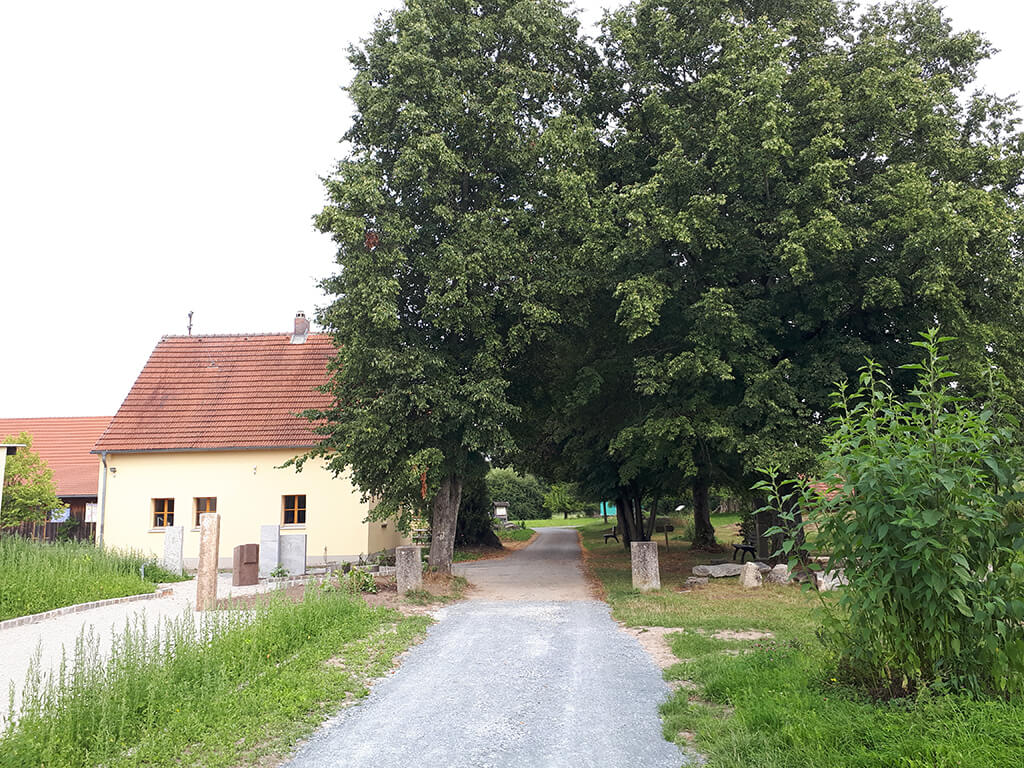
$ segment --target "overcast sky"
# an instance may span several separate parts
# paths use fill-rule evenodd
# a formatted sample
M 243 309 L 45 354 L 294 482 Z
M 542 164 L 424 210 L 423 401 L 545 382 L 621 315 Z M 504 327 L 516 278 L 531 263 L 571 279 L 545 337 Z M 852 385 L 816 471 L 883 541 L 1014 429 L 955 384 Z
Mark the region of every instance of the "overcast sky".
M 0 4 L 0 416 L 113 415 L 161 335 L 186 333 L 187 313 L 192 310 L 194 334 L 289 331 L 296 310 L 311 313 L 326 301 L 315 283 L 333 270 L 333 243 L 312 229 L 311 218 L 325 202 L 319 178 L 342 154 L 338 141 L 348 125 L 351 108 L 341 88 L 350 78 L 344 50 L 369 32 L 375 15 L 399 2 L 226 2 L 222 0 L 156 2 L 93 0 L 31 1 Z M 1011 0 L 951 0 L 945 4 L 958 29 L 980 29 L 1003 52 L 981 70 L 981 83 L 1001 95 L 1018 91 L 1024 58 L 1018 47 L 1024 13 Z M 578 1 L 585 20 L 593 21 L 612 0 Z

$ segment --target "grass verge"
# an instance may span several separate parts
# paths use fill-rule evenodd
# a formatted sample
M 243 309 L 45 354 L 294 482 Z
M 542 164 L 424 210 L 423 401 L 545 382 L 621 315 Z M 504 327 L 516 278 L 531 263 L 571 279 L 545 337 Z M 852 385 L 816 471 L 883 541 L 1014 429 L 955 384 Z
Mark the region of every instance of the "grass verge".
M 4 620 L 85 602 L 154 592 L 156 582 L 177 580 L 181 578 L 158 567 L 153 559 L 139 554 L 99 549 L 88 543 L 78 542 L 41 543 L 13 536 L 5 536 L 0 539 L 0 619 Z M 145 580 L 140 575 L 140 569 L 145 565 Z
M 567 519 L 558 518 L 540 519 L 529 519 L 522 521 L 527 528 L 550 527 L 581 527 L 600 526 L 609 527 L 615 525 L 615 516 L 609 516 L 607 524 L 602 517 L 571 517 Z
M 872 768 L 977 767 L 1024 765 L 1024 702 L 978 701 L 964 696 L 923 694 L 916 699 L 880 703 L 836 684 L 829 674 L 829 657 L 814 635 L 819 619 L 815 598 L 795 587 L 767 586 L 755 591 L 741 589 L 735 580 L 719 580 L 699 589 L 681 591 L 693 565 L 724 556 L 690 552 L 685 546 L 659 547 L 663 589 L 646 595 L 632 590 L 628 554 L 615 541 L 605 544 L 600 530 L 583 530 L 588 566 L 603 586 L 615 618 L 631 626 L 659 626 L 679 629 L 667 638 L 678 663 L 665 670 L 665 677 L 679 686 L 661 710 L 666 738 L 705 755 L 710 768 L 803 768 L 813 766 Z M 730 541 L 732 519 L 715 520 L 720 541 Z M 735 633 L 747 632 L 770 634 L 756 639 L 737 639 Z
M 274 756 L 282 755 L 345 702 L 366 695 L 368 679 L 381 674 L 430 621 L 424 617 L 401 617 L 397 612 L 368 606 L 358 596 L 332 592 L 309 593 L 303 603 L 274 599 L 247 612 L 221 611 L 208 613 L 199 627 L 188 613 L 182 619 L 149 629 L 142 623 L 131 624 L 115 637 L 109 660 L 101 660 L 97 636 L 82 635 L 68 664 L 51 680 L 30 679 L 17 722 L 9 725 L 0 738 L 0 763 L 6 768 L 46 765 L 73 768 L 98 765 L 114 768 L 133 766 L 203 766 L 207 768 L 264 764 Z

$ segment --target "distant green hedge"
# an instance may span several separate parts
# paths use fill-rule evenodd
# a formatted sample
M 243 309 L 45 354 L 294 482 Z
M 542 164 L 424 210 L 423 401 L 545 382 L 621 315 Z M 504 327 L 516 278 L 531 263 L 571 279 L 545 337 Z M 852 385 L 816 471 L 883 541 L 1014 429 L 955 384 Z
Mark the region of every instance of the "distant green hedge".
M 546 489 L 537 478 L 530 474 L 520 475 L 510 468 L 497 468 L 489 471 L 486 476 L 486 482 L 490 498 L 496 502 L 509 502 L 509 517 L 513 519 L 531 519 L 550 518 L 551 513 L 544 508 L 544 493 Z

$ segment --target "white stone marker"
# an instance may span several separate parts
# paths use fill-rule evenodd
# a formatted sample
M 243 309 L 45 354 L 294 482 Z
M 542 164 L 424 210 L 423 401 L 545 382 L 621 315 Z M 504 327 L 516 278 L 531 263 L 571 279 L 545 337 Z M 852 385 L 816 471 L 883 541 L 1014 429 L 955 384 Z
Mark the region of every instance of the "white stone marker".
M 652 541 L 640 542 L 633 541 L 631 545 L 632 579 L 633 587 L 642 591 L 656 590 L 661 588 L 657 543 Z
M 752 562 L 747 562 L 742 568 L 739 577 L 739 582 L 742 587 L 747 588 L 757 588 L 762 586 L 762 577 L 759 569 L 756 563 Z
M 162 563 L 163 568 L 175 574 L 181 574 L 183 567 L 183 540 L 184 528 L 180 526 L 172 526 L 165 529 L 164 536 L 164 547 Z
M 420 589 L 422 585 L 422 571 L 421 546 L 401 546 L 396 548 L 396 570 L 397 590 L 400 595 L 412 589 Z
M 279 565 L 280 531 L 278 524 L 260 526 L 258 573 L 258 578 L 268 578 L 272 571 Z
M 219 513 L 201 513 L 200 518 L 200 536 L 199 559 L 197 582 L 196 610 L 203 611 L 213 607 L 217 597 L 217 570 L 219 562 L 219 538 L 220 518 Z

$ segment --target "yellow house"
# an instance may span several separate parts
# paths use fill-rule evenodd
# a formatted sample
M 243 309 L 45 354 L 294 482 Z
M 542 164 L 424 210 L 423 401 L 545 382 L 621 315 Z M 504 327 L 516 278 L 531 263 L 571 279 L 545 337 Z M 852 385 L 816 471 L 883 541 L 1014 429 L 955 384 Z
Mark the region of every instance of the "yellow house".
M 184 564 L 194 567 L 198 559 L 198 515 L 207 511 L 221 514 L 220 564 L 229 567 L 235 545 L 260 542 L 260 526 L 278 524 L 282 535 L 306 534 L 309 566 L 393 548 L 403 542 L 393 523 L 365 521 L 369 507 L 346 476 L 334 477 L 320 462 L 307 462 L 301 473 L 281 465 L 307 450 L 318 442 L 309 421 L 295 415 L 304 410 L 328 405 L 330 397 L 315 389 L 327 381 L 327 362 L 335 352 L 329 335 L 309 333 L 309 322 L 299 312 L 293 333 L 207 336 L 166 336 L 159 342 L 115 416 L 92 450 L 100 456 L 97 541 L 105 546 L 140 550 L 160 557 L 165 533 L 170 526 L 184 527 Z

